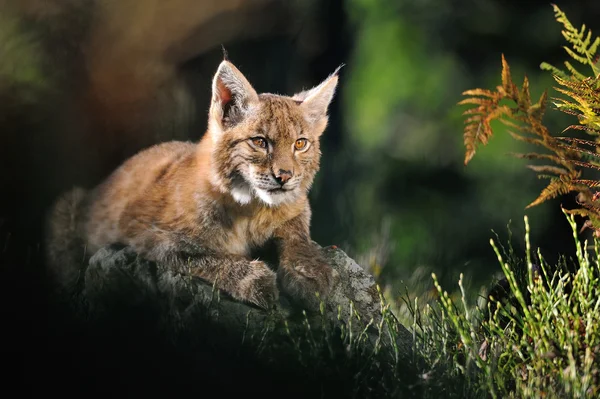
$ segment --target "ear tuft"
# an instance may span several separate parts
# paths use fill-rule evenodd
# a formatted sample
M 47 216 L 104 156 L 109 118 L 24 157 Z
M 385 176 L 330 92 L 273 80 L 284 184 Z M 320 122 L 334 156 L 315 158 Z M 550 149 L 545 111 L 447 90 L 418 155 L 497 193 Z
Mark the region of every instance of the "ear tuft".
M 229 61 L 228 54 L 227 50 L 225 49 L 224 45 L 221 45 L 223 54 L 223 60 L 225 61 Z
M 343 63 L 341 64 L 340 64 L 332 74 L 332 76 L 339 76 L 339 71 L 346 65 Z

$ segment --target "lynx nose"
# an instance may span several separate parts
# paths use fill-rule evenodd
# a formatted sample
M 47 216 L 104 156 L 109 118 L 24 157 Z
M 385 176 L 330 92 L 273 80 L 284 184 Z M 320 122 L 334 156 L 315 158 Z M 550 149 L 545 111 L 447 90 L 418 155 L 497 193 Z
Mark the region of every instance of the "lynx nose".
M 273 175 L 278 183 L 283 186 L 285 183 L 291 179 L 293 175 L 292 171 L 280 169 Z

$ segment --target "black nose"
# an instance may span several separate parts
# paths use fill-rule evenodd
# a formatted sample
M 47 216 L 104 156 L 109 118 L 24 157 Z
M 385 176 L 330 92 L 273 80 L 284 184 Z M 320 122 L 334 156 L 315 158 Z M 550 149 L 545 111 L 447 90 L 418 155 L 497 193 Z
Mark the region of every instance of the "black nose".
M 291 171 L 287 170 L 279 169 L 274 175 L 275 178 L 277 182 L 281 185 L 283 185 L 292 178 L 293 175 Z

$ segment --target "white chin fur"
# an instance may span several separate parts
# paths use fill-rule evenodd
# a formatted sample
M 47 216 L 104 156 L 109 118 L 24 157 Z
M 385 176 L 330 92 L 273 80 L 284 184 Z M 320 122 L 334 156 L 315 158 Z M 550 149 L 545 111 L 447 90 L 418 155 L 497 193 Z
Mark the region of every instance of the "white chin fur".
M 246 185 L 242 186 L 234 186 L 231 190 L 231 194 L 235 201 L 240 204 L 243 205 L 248 204 L 252 199 L 252 194 L 250 188 Z
M 290 202 L 297 198 L 298 190 L 294 190 L 286 192 L 271 193 L 266 190 L 264 190 L 254 187 L 246 181 L 239 181 L 234 183 L 230 192 L 234 200 L 241 205 L 245 205 L 251 202 L 253 198 L 257 198 L 267 205 L 273 207 L 286 202 Z M 250 173 L 254 173 L 251 165 L 250 167 Z
M 282 193 L 272 194 L 264 190 L 259 189 L 255 189 L 255 192 L 258 198 L 266 204 L 270 206 L 277 206 L 285 202 L 288 202 L 294 199 L 295 195 L 292 191 L 286 193 Z
M 249 187 L 240 187 L 239 186 L 231 188 L 231 194 L 234 200 L 241 205 L 245 205 L 251 202 L 253 195 L 269 206 L 277 206 L 285 202 L 291 201 L 295 198 L 295 194 L 293 192 L 272 194 L 265 190 L 256 189 L 252 193 Z

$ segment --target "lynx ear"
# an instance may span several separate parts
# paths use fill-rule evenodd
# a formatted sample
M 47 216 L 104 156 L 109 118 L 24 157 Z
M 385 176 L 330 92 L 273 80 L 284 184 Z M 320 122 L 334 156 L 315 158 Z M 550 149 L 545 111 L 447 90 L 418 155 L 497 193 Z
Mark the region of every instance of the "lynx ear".
M 258 96 L 256 92 L 244 76 L 231 62 L 225 60 L 221 62 L 213 80 L 212 91 L 212 99 L 209 118 L 209 125 L 213 133 L 219 133 L 238 124 L 248 115 L 254 105 L 258 103 Z
M 328 107 L 334 96 L 338 81 L 338 73 L 342 66 L 341 64 L 330 76 L 317 86 L 309 90 L 294 95 L 293 99 L 301 102 L 300 106 L 303 110 L 307 121 L 312 124 L 323 124 L 323 128 L 327 121 L 327 113 Z

